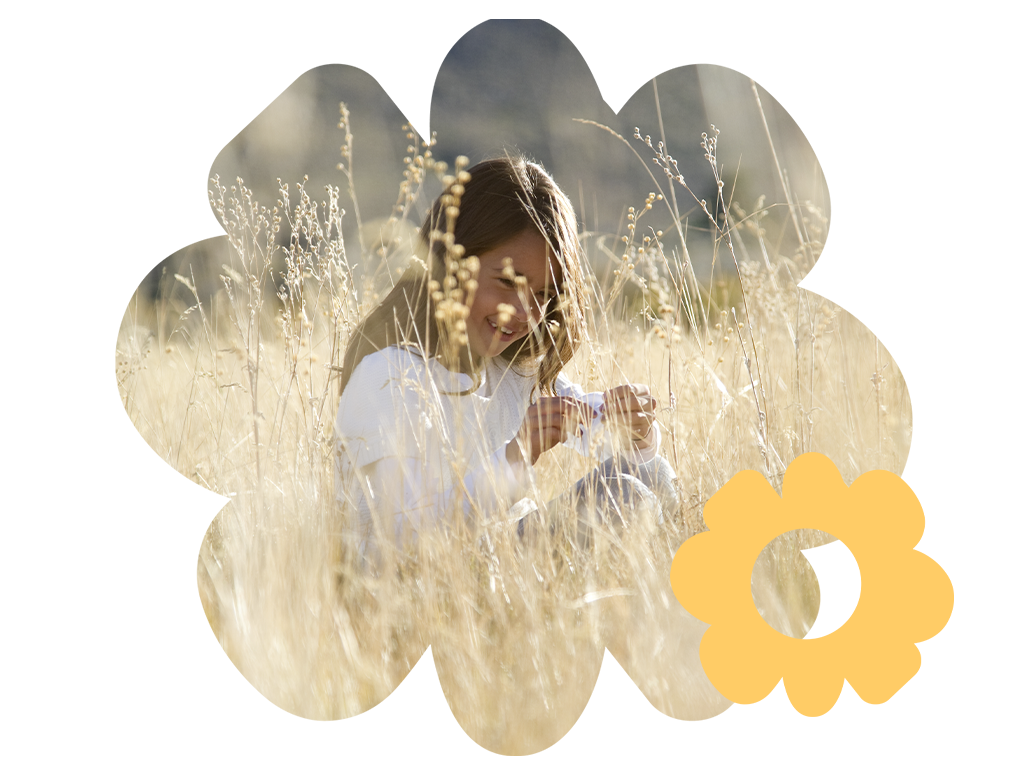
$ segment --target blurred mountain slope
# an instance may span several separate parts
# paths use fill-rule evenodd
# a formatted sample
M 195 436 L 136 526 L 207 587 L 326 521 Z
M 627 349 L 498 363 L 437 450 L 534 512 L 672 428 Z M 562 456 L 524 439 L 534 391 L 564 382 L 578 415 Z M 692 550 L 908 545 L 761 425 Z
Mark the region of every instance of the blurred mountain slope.
M 355 141 L 355 178 L 364 219 L 387 216 L 396 196 L 406 145 L 400 126 L 413 117 L 424 139 L 438 131 L 435 155 L 450 162 L 462 152 L 474 161 L 514 147 L 543 162 L 572 197 L 586 229 L 615 232 L 627 206 L 637 206 L 654 185 L 629 150 L 610 135 L 573 119 L 585 118 L 612 126 L 647 159 L 644 146 L 630 139 L 636 125 L 646 135 L 659 136 L 644 24 L 637 21 L 393 21 L 119 21 L 115 23 L 115 212 L 121 216 L 116 242 L 116 269 L 153 293 L 161 270 L 180 271 L 192 264 L 200 284 L 212 291 L 225 254 L 221 225 L 206 199 L 216 173 L 225 183 L 241 176 L 266 205 L 277 199 L 277 178 L 293 183 L 309 175 L 308 191 L 318 196 L 327 184 L 346 186 L 336 167 L 342 136 L 336 127 L 340 100 L 351 108 Z M 719 155 L 727 181 L 738 181 L 737 199 L 748 209 L 760 193 L 783 200 L 731 22 L 652 22 L 654 56 L 668 146 L 697 196 L 713 197 L 712 180 L 698 143 L 713 121 L 722 131 Z M 823 100 L 820 150 L 826 200 L 835 207 L 832 186 L 838 188 L 845 243 L 859 243 L 864 222 L 881 210 L 891 222 L 902 215 L 903 162 L 887 117 L 855 85 L 867 88 L 889 107 L 902 131 L 913 139 L 913 89 L 894 79 L 874 75 L 838 89 Z M 814 173 L 823 21 L 739 23 L 778 152 L 798 199 L 821 195 Z M 861 71 L 882 69 L 913 82 L 912 22 L 848 21 L 830 25 L 825 89 Z M 702 216 L 690 216 L 690 233 L 703 253 Z M 679 190 L 686 210 L 692 200 Z

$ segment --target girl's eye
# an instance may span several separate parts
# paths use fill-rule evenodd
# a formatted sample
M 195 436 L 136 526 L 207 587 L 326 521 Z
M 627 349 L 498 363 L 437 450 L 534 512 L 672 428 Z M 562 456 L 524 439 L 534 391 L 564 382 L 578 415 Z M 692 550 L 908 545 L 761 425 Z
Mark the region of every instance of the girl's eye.
M 541 291 L 534 296 L 539 307 L 544 307 L 552 300 L 553 296 L 549 292 Z M 500 276 L 498 279 L 502 286 L 509 289 L 516 289 L 516 283 L 506 277 Z

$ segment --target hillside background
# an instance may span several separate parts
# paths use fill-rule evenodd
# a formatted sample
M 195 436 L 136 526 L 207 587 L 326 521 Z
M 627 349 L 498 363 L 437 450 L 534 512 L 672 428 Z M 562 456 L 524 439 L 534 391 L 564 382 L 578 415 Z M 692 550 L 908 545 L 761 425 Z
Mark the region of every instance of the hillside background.
M 337 127 L 340 101 L 350 107 L 355 145 L 354 171 L 361 213 L 366 223 L 388 216 L 396 198 L 407 142 L 400 126 L 413 118 L 423 139 L 438 133 L 435 156 L 449 162 L 462 153 L 473 161 L 514 148 L 542 162 L 573 199 L 587 230 L 617 233 L 629 206 L 638 207 L 655 185 L 626 145 L 578 117 L 609 125 L 649 161 L 645 146 L 631 138 L 637 125 L 642 135 L 660 136 L 644 23 L 640 21 L 116 21 L 115 26 L 116 163 L 115 173 L 116 267 L 123 279 L 154 295 L 162 273 L 193 271 L 202 292 L 215 292 L 226 253 L 222 226 L 209 203 L 210 178 L 217 174 L 224 183 L 241 176 L 267 206 L 277 200 L 277 178 L 292 184 L 308 175 L 307 189 L 317 196 L 330 184 L 342 188 L 345 208 L 351 209 L 344 176 L 336 168 L 342 136 Z M 893 223 L 905 219 L 901 190 L 914 197 L 899 133 L 913 139 L 913 89 L 899 78 L 913 84 L 912 21 L 832 21 L 825 53 L 824 89 L 862 72 L 884 70 L 897 78 L 873 74 L 842 86 L 819 101 L 824 21 L 740 22 L 741 31 L 780 160 L 798 199 L 813 201 L 835 225 L 833 237 L 847 248 L 859 246 L 877 212 Z M 736 200 L 748 213 L 763 193 L 768 204 L 784 200 L 731 21 L 651 21 L 653 52 L 668 147 L 698 197 L 713 198 L 713 179 L 699 146 L 711 123 L 720 127 L 719 158 Z M 700 276 L 710 273 L 710 248 L 701 211 L 689 214 L 690 251 Z M 783 207 L 764 223 L 777 223 L 788 246 Z M 350 259 L 360 263 L 354 236 Z M 822 174 L 814 175 L 818 144 Z M 685 210 L 693 201 L 680 189 Z

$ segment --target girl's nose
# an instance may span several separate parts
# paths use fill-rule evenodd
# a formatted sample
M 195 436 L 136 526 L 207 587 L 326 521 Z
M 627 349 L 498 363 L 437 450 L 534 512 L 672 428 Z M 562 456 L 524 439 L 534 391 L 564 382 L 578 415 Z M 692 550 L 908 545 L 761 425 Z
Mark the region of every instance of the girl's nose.
M 514 318 L 522 323 L 527 323 L 532 315 L 525 309 L 525 302 L 519 297 L 514 304 Z
M 508 304 L 500 304 L 500 308 L 510 314 L 511 318 L 515 321 L 521 324 L 526 324 L 530 314 L 526 313 L 525 302 L 525 298 L 523 298 L 521 292 L 516 291 L 511 293 Z

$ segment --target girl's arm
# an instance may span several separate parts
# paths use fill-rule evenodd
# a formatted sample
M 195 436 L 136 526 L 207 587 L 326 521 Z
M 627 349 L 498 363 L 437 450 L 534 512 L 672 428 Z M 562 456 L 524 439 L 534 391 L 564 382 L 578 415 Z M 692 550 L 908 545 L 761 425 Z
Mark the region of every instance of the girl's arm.
M 540 455 L 566 439 L 571 428 L 581 420 L 580 403 L 576 398 L 546 396 L 529 407 L 517 436 L 492 454 L 478 467 L 465 475 L 459 483 L 448 486 L 440 482 L 444 475 L 432 473 L 431 453 L 425 458 L 384 458 L 362 469 L 369 486 L 366 496 L 392 499 L 378 505 L 381 511 L 404 514 L 395 522 L 401 528 L 406 520 L 414 531 L 428 518 L 437 518 L 453 511 L 459 503 L 462 508 L 461 515 L 469 520 L 476 509 L 479 519 L 507 509 L 531 487 L 531 469 Z

